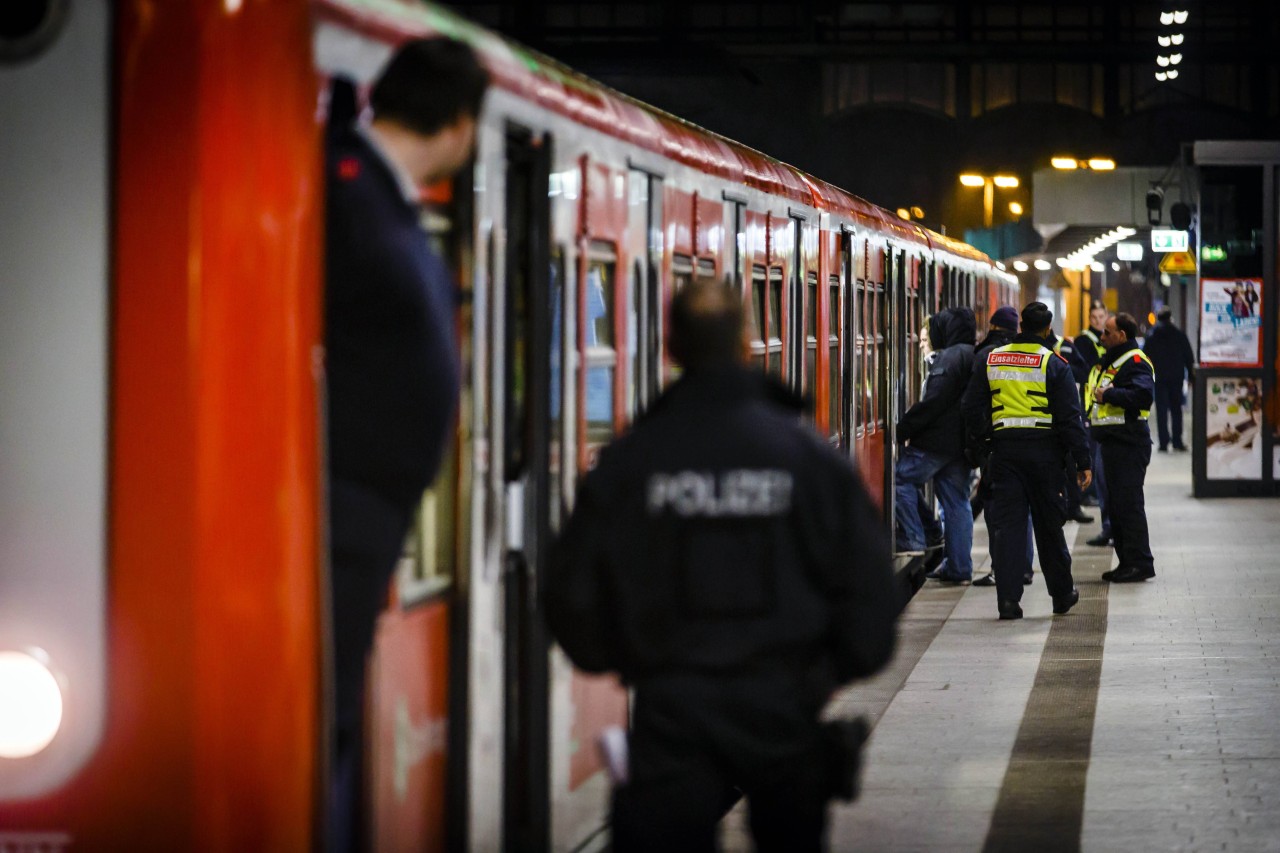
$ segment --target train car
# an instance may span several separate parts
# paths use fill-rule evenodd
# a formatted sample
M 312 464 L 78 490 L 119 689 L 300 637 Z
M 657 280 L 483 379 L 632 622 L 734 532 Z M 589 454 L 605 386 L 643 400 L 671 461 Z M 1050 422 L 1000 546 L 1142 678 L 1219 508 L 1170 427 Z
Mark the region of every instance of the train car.
M 606 845 L 608 782 L 595 743 L 606 726 L 627 724 L 627 693 L 613 679 L 579 674 L 548 640 L 538 598 L 546 550 L 594 456 L 676 376 L 663 344 L 667 299 L 696 276 L 722 279 L 742 291 L 753 362 L 808 396 L 811 426 L 849 453 L 892 522 L 893 424 L 921 392 L 920 340 L 927 315 L 949 305 L 972 304 L 980 315 L 1016 299 L 1016 281 L 968 245 L 934 234 L 785 164 L 618 94 L 437 7 L 398 0 L 296 0 L 292 2 L 51 0 L 30 4 L 0 31 L 0 202 L 4 211 L 0 284 L 0 664 L 0 790 L 0 850 L 303 850 L 323 847 L 326 754 L 321 287 L 322 132 L 331 77 L 345 76 L 364 88 L 400 41 L 436 32 L 470 42 L 495 79 L 480 124 L 474 169 L 424 194 L 423 221 L 458 276 L 464 373 L 456 436 L 440 478 L 425 495 L 375 641 L 368 691 L 372 849 L 584 850 Z

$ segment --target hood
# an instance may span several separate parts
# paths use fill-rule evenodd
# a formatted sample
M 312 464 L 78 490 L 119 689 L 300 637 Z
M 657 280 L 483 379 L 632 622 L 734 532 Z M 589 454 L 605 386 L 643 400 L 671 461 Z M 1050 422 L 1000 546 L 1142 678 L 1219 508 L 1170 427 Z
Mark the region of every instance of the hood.
M 941 312 L 943 332 L 943 347 L 948 347 L 960 344 L 974 345 L 976 341 L 976 319 L 973 310 L 966 306 L 960 306 Z M 931 325 L 931 337 L 933 332 Z
M 928 320 L 928 337 L 930 348 L 933 352 L 937 352 L 945 347 L 945 334 L 946 316 L 950 309 L 945 309 L 931 315 Z

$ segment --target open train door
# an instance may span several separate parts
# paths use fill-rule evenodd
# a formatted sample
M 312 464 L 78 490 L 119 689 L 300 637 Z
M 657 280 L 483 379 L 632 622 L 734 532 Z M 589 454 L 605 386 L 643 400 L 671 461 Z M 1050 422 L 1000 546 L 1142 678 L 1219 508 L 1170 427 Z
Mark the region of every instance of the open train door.
M 494 290 L 502 311 L 495 329 L 502 337 L 502 476 L 505 489 L 505 550 L 503 568 L 505 693 L 504 697 L 503 850 L 519 851 L 547 849 L 549 836 L 548 699 L 550 639 L 538 601 L 550 538 L 552 471 L 552 323 L 558 297 L 550 281 L 549 203 L 550 139 L 512 125 L 506 135 L 504 282 Z

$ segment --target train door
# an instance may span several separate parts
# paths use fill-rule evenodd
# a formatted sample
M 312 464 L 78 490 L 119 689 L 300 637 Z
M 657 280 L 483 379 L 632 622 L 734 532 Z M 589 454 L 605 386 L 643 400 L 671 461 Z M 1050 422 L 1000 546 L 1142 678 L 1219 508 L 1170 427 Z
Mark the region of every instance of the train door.
M 662 268 L 663 178 L 633 167 L 629 173 L 628 212 L 628 249 L 632 259 L 627 345 L 629 349 L 631 373 L 628 384 L 628 417 L 633 419 L 651 404 L 661 390 L 661 365 L 663 334 L 663 311 L 660 272 Z
M 803 230 L 804 216 L 791 212 L 792 259 L 788 285 L 787 318 L 784 345 L 787 361 L 786 373 L 788 385 L 798 393 L 803 393 L 806 379 L 804 372 L 807 348 L 805 317 L 805 279 L 803 245 Z
M 551 270 L 548 194 L 551 139 L 514 126 L 507 129 L 506 146 L 504 279 L 495 290 L 495 305 L 500 313 L 494 327 L 502 336 L 501 468 L 506 510 L 503 571 L 505 668 L 504 719 L 503 849 L 520 851 L 546 848 L 548 836 L 548 691 L 550 642 L 539 606 L 539 587 L 550 537 L 551 483 L 552 325 L 556 296 L 549 280 Z

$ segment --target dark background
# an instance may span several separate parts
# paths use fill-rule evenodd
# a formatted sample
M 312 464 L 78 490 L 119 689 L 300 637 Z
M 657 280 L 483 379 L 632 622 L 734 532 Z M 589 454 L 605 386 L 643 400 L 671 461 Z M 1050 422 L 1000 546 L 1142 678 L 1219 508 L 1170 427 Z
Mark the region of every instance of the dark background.
M 982 191 L 960 187 L 957 176 L 964 171 L 1017 174 L 1024 186 L 996 192 L 995 225 L 1012 220 L 1006 202 L 1020 200 L 1031 218 L 1030 175 L 1057 154 L 1112 157 L 1119 166 L 1166 165 L 1177 159 L 1181 143 L 1202 139 L 1280 138 L 1280 3 L 1275 0 L 1220 0 L 1216 2 L 899 3 L 771 2 L 721 3 L 665 0 L 657 3 L 457 2 L 448 5 L 469 18 L 524 43 L 618 90 L 779 158 L 887 208 L 919 206 L 926 226 L 957 235 L 982 223 Z M 1156 81 L 1157 34 L 1183 32 L 1178 80 Z M 1178 9 L 1190 12 L 1186 25 L 1162 26 L 1159 13 Z

